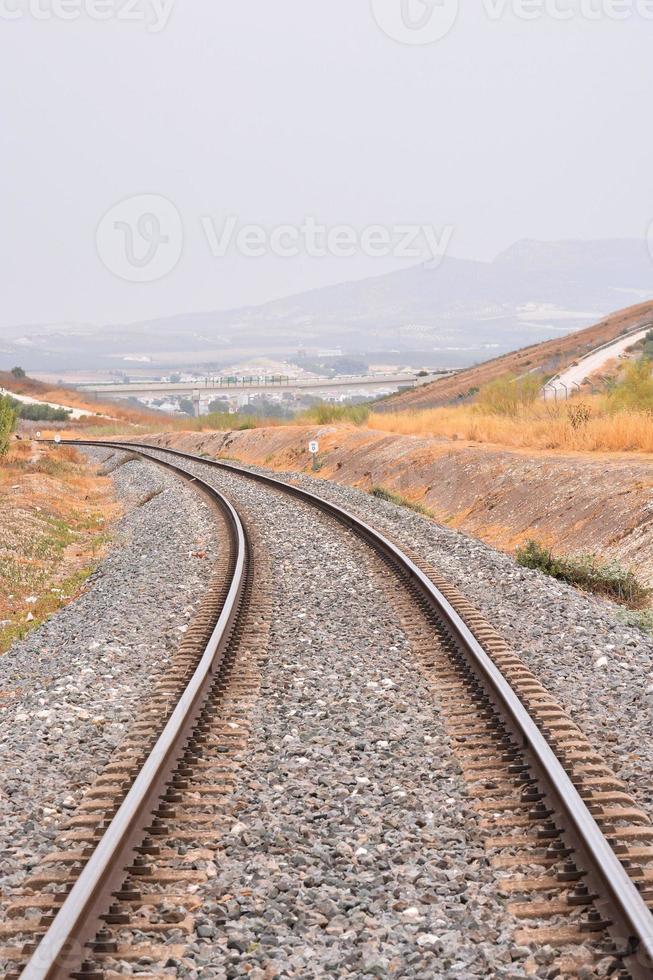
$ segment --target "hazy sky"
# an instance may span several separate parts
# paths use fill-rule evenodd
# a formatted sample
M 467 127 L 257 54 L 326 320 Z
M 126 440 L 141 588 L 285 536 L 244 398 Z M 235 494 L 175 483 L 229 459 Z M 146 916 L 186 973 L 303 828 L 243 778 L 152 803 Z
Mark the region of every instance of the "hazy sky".
M 443 28 L 457 1 L 419 0 L 175 0 L 67 0 L 1 0 L 2 160 L 0 251 L 3 281 L 0 326 L 41 321 L 126 321 L 170 313 L 257 303 L 292 291 L 396 269 L 416 259 L 360 254 L 360 238 L 351 257 L 280 256 L 245 256 L 232 246 L 223 257 L 213 255 L 205 228 L 210 221 L 218 236 L 228 214 L 236 225 L 301 226 L 308 215 L 325 226 L 349 225 L 357 236 L 369 225 L 427 224 L 438 231 L 451 227 L 450 252 L 461 257 L 490 258 L 519 238 L 645 237 L 653 215 L 653 130 L 651 124 L 653 0 L 544 0 L 531 21 L 504 0 L 462 0 L 457 19 L 446 36 L 427 44 L 424 31 Z M 136 275 L 156 280 L 136 283 L 122 278 L 120 248 L 131 244 Z M 140 195 L 151 197 L 111 214 L 95 235 L 102 216 L 118 202 Z M 148 248 L 163 243 L 160 266 L 148 267 Z

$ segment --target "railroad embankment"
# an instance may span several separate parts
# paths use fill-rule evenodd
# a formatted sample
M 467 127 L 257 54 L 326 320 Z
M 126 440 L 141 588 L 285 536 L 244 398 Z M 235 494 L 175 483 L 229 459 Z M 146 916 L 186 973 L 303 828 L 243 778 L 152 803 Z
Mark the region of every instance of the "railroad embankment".
M 280 471 L 311 471 L 312 459 L 308 451 L 309 439 L 319 438 L 318 473 L 320 477 L 367 490 L 380 486 L 424 506 L 437 522 L 463 531 L 509 553 L 529 538 L 536 538 L 558 553 L 595 552 L 634 568 L 642 581 L 653 585 L 653 460 L 645 455 L 563 453 L 550 451 L 520 450 L 426 437 L 405 436 L 346 426 L 286 426 L 224 433 L 170 433 L 147 437 L 148 442 L 265 466 Z
M 13 443 L 9 454 L 0 461 L 0 654 L 4 653 L 14 640 L 21 638 L 78 593 L 87 577 L 104 552 L 108 540 L 107 527 L 119 512 L 109 478 L 97 476 L 72 447 L 51 447 L 23 441 Z

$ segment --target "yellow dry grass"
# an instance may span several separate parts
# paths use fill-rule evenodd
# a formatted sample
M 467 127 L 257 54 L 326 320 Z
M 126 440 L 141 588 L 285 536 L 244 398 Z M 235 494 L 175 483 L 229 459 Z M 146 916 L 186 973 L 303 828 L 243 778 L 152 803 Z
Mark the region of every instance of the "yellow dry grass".
M 371 413 L 368 423 L 369 428 L 397 434 L 441 437 L 509 447 L 590 452 L 653 452 L 653 413 L 633 410 L 610 411 L 606 398 L 597 396 L 558 405 L 539 401 L 520 410 L 516 415 L 508 416 L 483 412 L 479 406 L 468 405 L 389 413 Z M 582 404 L 587 411 L 577 411 Z

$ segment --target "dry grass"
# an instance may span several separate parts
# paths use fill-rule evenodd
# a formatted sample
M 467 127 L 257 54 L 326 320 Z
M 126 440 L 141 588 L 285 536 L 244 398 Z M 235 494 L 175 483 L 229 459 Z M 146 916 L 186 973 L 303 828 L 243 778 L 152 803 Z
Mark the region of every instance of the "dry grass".
M 104 549 L 107 539 L 107 524 L 118 512 L 111 498 L 110 481 L 93 475 L 72 447 L 62 446 L 56 449 L 25 442 L 13 443 L 9 455 L 0 462 L 0 653 L 76 595 Z
M 520 376 L 536 370 L 546 375 L 550 375 L 602 344 L 614 339 L 623 333 L 653 322 L 653 305 L 650 301 L 617 312 L 591 327 L 510 353 L 464 370 L 454 377 L 441 379 L 419 387 L 392 395 L 386 401 L 387 411 L 395 411 L 443 406 L 455 403 L 456 399 L 470 400 L 478 390 L 494 380 L 509 374 Z
M 82 438 L 108 438 L 126 436 L 133 438 L 136 436 L 166 432 L 196 432 L 241 431 L 246 429 L 275 427 L 294 423 L 294 420 L 258 417 L 241 414 L 214 413 L 197 418 L 173 416 L 157 416 L 155 422 L 151 419 L 136 426 L 125 423 L 96 420 L 95 424 L 86 427 L 78 434 Z M 70 427 L 66 432 L 73 438 L 77 435 Z M 47 431 L 43 430 L 44 437 L 48 437 Z
M 72 388 L 62 388 L 26 377 L 17 379 L 9 372 L 0 372 L 0 386 L 16 394 L 23 394 L 39 400 L 77 409 L 88 412 L 89 420 L 98 415 L 105 415 L 127 425 L 144 425 L 153 424 L 160 415 L 128 406 L 116 401 L 103 402 Z
M 608 400 L 599 395 L 566 405 L 538 402 L 525 407 L 512 417 L 485 412 L 479 406 L 469 405 L 428 409 L 420 411 L 389 413 L 372 413 L 368 423 L 370 428 L 398 434 L 440 437 L 519 448 L 568 450 L 586 452 L 653 452 L 653 416 L 650 412 L 631 410 L 612 411 Z

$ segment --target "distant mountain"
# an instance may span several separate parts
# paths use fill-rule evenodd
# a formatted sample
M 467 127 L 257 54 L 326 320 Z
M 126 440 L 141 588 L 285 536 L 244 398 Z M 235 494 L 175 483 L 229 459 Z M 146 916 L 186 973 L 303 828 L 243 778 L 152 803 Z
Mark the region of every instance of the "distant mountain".
M 436 269 L 421 265 L 394 273 L 309 291 L 254 307 L 205 313 L 183 314 L 126 325 L 91 326 L 66 324 L 15 328 L 0 338 L 0 369 L 18 361 L 29 370 L 57 370 L 94 367 L 129 370 L 130 365 L 160 367 L 228 364 L 234 355 L 265 354 L 278 357 L 304 346 L 308 348 L 341 347 L 348 352 L 381 356 L 396 351 L 407 362 L 429 366 L 465 366 L 529 344 L 582 328 L 615 310 L 653 297 L 653 262 L 645 241 L 629 240 L 539 242 L 526 240 L 518 242 L 490 263 L 446 257 Z

